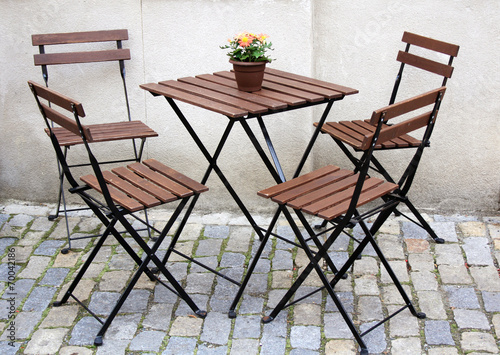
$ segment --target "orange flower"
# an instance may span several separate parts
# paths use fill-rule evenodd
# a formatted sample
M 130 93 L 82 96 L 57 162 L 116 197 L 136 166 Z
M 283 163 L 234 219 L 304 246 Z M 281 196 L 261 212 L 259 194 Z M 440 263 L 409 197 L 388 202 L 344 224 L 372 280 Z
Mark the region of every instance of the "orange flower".
M 239 45 L 242 47 L 248 47 L 252 42 L 252 41 L 251 37 L 247 36 L 243 36 L 239 41 Z

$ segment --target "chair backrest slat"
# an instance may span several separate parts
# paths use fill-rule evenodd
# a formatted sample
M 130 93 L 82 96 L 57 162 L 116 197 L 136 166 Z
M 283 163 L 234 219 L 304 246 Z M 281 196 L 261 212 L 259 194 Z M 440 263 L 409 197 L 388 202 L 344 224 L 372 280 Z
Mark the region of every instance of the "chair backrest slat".
M 402 39 L 403 42 L 445 54 L 455 57 L 458 55 L 459 47 L 460 46 L 422 36 L 408 32 L 404 32 Z
M 437 74 L 447 78 L 450 78 L 453 72 L 453 66 L 445 64 L 415 55 L 407 52 L 399 51 L 397 58 L 397 61 Z
M 45 99 L 52 105 L 50 106 L 42 102 L 38 99 L 39 107 L 44 117 L 49 120 L 80 136 L 80 130 L 74 117 L 68 117 L 61 112 L 56 110 L 55 107 L 58 107 L 74 114 L 76 113 L 79 117 L 85 117 L 85 113 L 82 104 L 51 89 L 32 81 L 27 81 L 34 94 L 38 98 Z M 80 125 L 84 134 L 88 142 L 92 141 L 90 129 L 84 125 Z
M 131 57 L 129 49 L 115 49 L 111 50 L 94 51 L 78 52 L 54 53 L 34 54 L 34 63 L 36 66 L 43 65 L 73 64 L 78 63 L 103 62 L 105 61 L 130 60 Z
M 81 32 L 63 33 L 41 34 L 36 34 L 32 35 L 32 42 L 33 46 L 77 43 L 98 42 L 128 40 L 128 30 L 124 29 L 117 30 L 91 31 Z

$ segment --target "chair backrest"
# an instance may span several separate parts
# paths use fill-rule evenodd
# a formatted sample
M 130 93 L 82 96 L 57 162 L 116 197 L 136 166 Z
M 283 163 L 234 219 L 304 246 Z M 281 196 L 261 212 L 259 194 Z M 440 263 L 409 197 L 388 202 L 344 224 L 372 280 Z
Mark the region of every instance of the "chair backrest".
M 448 78 L 451 78 L 454 69 L 452 65 L 454 58 L 458 56 L 459 46 L 457 45 L 441 41 L 408 32 L 403 33 L 402 42 L 406 43 L 406 47 L 404 51 L 398 51 L 397 61 L 401 62 L 400 68 L 396 79 L 389 104 L 394 104 L 403 75 L 405 65 L 407 65 L 424 70 L 442 77 L 441 86 L 445 86 Z M 445 61 L 437 60 L 435 57 L 429 58 L 433 53 L 440 53 L 447 57 Z M 409 52 L 417 46 L 421 49 L 418 54 Z M 424 54 L 429 54 L 429 57 L 425 57 Z
M 130 122 L 131 118 L 126 82 L 125 60 L 130 60 L 131 57 L 129 49 L 122 48 L 122 41 L 128 40 L 128 30 L 124 29 L 110 30 L 81 32 L 63 33 L 39 34 L 32 35 L 32 42 L 33 46 L 38 46 L 39 50 L 39 54 L 34 54 L 34 62 L 35 66 L 41 66 L 43 78 L 46 86 L 48 87 L 49 79 L 48 67 L 55 65 L 87 63 L 118 61 L 119 65 L 119 70 L 122 80 L 128 119 Z M 55 47 L 58 45 L 69 45 L 67 44 L 81 45 L 81 51 L 62 51 L 50 53 L 46 51 L 48 46 Z M 92 43 L 99 44 L 99 50 L 88 50 Z M 106 43 L 112 43 L 113 47 L 109 49 L 102 49 L 100 46 L 106 46 Z M 69 47 L 63 46 L 65 50 Z
M 33 81 L 28 81 L 28 84 L 34 96 L 49 131 L 51 140 L 59 162 L 66 177 L 70 184 L 73 188 L 79 185 L 72 176 L 64 154 L 55 134 L 53 132 L 53 122 L 62 127 L 81 137 L 89 152 L 91 154 L 88 143 L 92 142 L 92 135 L 90 129 L 80 122 L 80 118 L 85 117 L 85 112 L 81 103 Z

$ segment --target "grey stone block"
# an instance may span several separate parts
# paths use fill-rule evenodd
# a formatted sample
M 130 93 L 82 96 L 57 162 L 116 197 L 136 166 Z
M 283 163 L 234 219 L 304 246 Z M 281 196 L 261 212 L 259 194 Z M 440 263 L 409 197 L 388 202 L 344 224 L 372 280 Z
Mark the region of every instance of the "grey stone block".
M 70 269 L 66 268 L 50 268 L 46 273 L 44 277 L 40 282 L 40 285 L 44 285 L 57 286 L 61 285 L 64 280 L 68 274 Z
M 165 332 L 155 331 L 143 331 L 136 336 L 129 345 L 129 349 L 132 351 L 149 351 L 158 352 L 162 343 L 163 339 L 165 336 Z
M 226 355 L 228 350 L 226 346 L 215 346 L 211 344 L 202 344 L 198 347 L 198 351 L 197 354 L 202 355 Z
M 252 315 L 248 316 L 241 315 L 236 318 L 233 334 L 233 338 L 259 338 L 261 331 L 261 323 L 260 321 L 261 317 L 256 315 Z
M 293 348 L 297 348 L 313 350 L 318 350 L 321 344 L 321 331 L 320 327 L 314 326 L 292 326 L 290 336 L 291 345 Z
M 31 293 L 28 298 L 24 304 L 23 311 L 44 311 L 49 305 L 57 289 L 54 287 L 36 287 Z
M 58 252 L 58 249 L 62 247 L 66 242 L 61 240 L 46 240 L 40 244 L 34 252 L 35 255 L 53 256 L 54 255 Z
M 269 355 L 284 354 L 286 347 L 286 339 L 282 337 L 275 336 L 268 334 L 264 334 L 261 341 L 262 347 L 261 345 L 260 355 Z
M 485 310 L 488 312 L 500 312 L 500 293 L 498 292 L 491 292 L 483 291 L 482 294 Z
M 445 289 L 448 296 L 450 306 L 452 307 L 466 309 L 479 309 L 479 303 L 475 292 L 473 288 L 463 288 L 452 286 L 444 286 Z
M 175 337 L 171 337 L 168 342 L 166 349 L 162 353 L 162 355 L 189 355 L 194 354 L 195 349 L 197 344 L 197 340 L 193 338 Z
M 493 260 L 492 258 L 488 239 L 483 237 L 470 237 L 464 239 L 464 244 L 462 247 L 464 250 L 466 255 L 467 261 L 470 265 L 477 265 L 482 266 L 493 265 Z
M 332 338 L 337 338 L 350 339 L 354 337 L 343 317 L 338 311 L 333 313 L 324 313 L 324 334 L 327 339 Z
M 386 337 L 384 331 L 384 324 L 371 331 L 363 337 L 363 339 L 368 347 L 369 353 L 383 353 L 387 347 L 387 342 Z M 374 326 L 378 322 L 374 322 L 361 324 L 360 328 L 360 332 L 363 332 Z
M 204 324 L 203 331 L 200 337 L 200 340 L 211 343 L 216 344 L 223 345 L 227 343 L 229 335 L 231 328 L 231 319 L 228 318 L 226 314 L 215 312 L 209 312 L 205 319 Z
M 219 225 L 206 225 L 205 228 L 204 232 L 204 236 L 209 238 L 224 239 L 228 237 L 229 235 L 229 226 Z
M 450 327 L 448 321 L 426 321 L 424 331 L 427 344 L 432 345 L 455 345 L 451 334 Z
M 490 327 L 488 320 L 484 314 L 479 311 L 475 310 L 454 309 L 453 311 L 455 320 L 459 328 L 466 328 L 483 329 L 487 330 L 491 328 Z
M 96 335 L 101 327 L 101 324 L 94 318 L 89 316 L 81 319 L 74 327 L 71 333 L 71 337 L 69 341 L 69 345 L 76 345 L 80 346 L 85 345 L 93 345 Z

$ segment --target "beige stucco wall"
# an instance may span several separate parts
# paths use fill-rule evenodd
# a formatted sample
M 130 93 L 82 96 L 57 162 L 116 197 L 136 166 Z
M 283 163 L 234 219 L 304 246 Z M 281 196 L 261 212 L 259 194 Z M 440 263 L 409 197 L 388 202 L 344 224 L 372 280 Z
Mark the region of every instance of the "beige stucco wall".
M 401 34 L 406 30 L 456 43 L 461 46 L 430 147 L 426 150 L 411 196 L 415 204 L 426 209 L 465 211 L 497 211 L 499 199 L 499 111 L 498 94 L 500 86 L 496 56 L 500 37 L 498 21 L 500 10 L 497 0 L 466 1 L 446 0 L 403 1 L 399 0 L 341 1 L 319 0 L 195 0 L 189 1 L 169 0 L 50 1 L 0 0 L 0 156 L 0 201 L 10 198 L 33 201 L 54 201 L 57 192 L 55 158 L 48 139 L 43 132 L 43 123 L 26 83 L 30 79 L 42 81 L 40 68 L 33 66 L 33 55 L 38 50 L 31 45 L 31 34 L 122 28 L 128 28 L 130 38 L 125 45 L 132 50 L 132 60 L 127 63 L 127 78 L 134 119 L 141 119 L 157 131 L 161 137 L 148 141 L 146 155 L 163 161 L 197 179 L 202 178 L 206 162 L 164 99 L 153 97 L 139 88 L 138 84 L 230 69 L 225 53 L 218 48 L 230 35 L 245 29 L 269 34 L 275 48 L 272 67 L 332 81 L 359 89 L 360 93 L 334 104 L 331 119 L 366 118 L 373 109 L 387 104 L 398 66 L 395 60 L 397 50 L 402 49 Z M 51 68 L 50 86 L 84 102 L 90 123 L 125 111 L 121 104 L 121 93 L 115 65 L 107 64 Z M 252 210 L 266 211 L 270 209 L 254 192 L 273 183 L 241 128 L 236 127 L 220 159 L 220 165 Z M 321 110 L 309 109 L 274 115 L 266 120 L 286 172 L 290 176 L 312 130 L 312 124 Z M 179 105 L 212 152 L 228 120 L 223 117 L 185 104 Z M 212 212 L 235 210 L 235 205 L 214 174 L 208 182 L 211 191 L 200 200 L 199 208 Z M 350 166 L 331 140 L 321 136 L 306 170 L 328 163 Z M 440 84 L 413 77 L 415 81 L 403 88 L 402 97 Z M 120 148 L 105 146 L 98 152 L 103 156 L 115 155 Z M 393 169 L 400 167 L 393 162 L 394 153 L 389 153 L 381 158 Z M 78 146 L 69 152 L 74 158 L 82 155 Z

